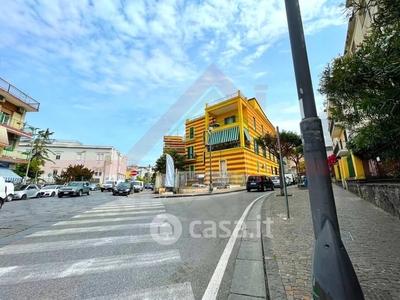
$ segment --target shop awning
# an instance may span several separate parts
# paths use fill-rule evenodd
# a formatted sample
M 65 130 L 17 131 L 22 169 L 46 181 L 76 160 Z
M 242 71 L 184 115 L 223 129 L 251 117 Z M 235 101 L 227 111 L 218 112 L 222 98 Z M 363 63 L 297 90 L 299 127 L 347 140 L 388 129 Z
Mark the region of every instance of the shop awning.
M 0 176 L 4 178 L 5 181 L 12 182 L 20 182 L 22 179 L 23 178 L 11 170 L 6 168 L 0 168 Z
M 239 128 L 237 127 L 233 127 L 231 128 L 230 128 L 214 132 L 211 132 L 209 144 L 214 145 L 224 143 L 226 143 L 239 140 Z
M 250 142 L 252 142 L 252 140 L 250 136 L 249 132 L 247 128 L 244 128 L 244 134 L 246 139 Z
M 7 131 L 6 127 L 2 126 L 0 126 L 0 147 L 1 147 L 5 148 L 9 146 L 9 143 Z

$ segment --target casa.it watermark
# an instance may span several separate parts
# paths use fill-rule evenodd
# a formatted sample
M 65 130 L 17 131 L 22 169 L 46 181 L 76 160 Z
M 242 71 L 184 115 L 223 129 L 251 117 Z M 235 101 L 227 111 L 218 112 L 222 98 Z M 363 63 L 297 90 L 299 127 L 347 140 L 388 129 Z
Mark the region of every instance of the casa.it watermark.
M 164 245 L 171 245 L 178 241 L 182 234 L 183 230 L 181 222 L 176 216 L 169 214 L 162 214 L 154 218 L 150 225 L 150 232 L 153 239 L 158 243 Z M 240 221 L 233 221 L 225 220 L 217 222 L 210 220 L 203 221 L 195 220 L 190 222 L 187 229 L 190 237 L 195 238 L 230 238 Z M 273 238 L 271 231 L 271 226 L 274 222 L 270 218 L 262 219 L 259 214 L 255 220 L 248 220 L 243 222 L 237 234 L 237 238 L 247 238 L 251 239 L 256 238 L 260 238 L 264 235 L 269 238 Z

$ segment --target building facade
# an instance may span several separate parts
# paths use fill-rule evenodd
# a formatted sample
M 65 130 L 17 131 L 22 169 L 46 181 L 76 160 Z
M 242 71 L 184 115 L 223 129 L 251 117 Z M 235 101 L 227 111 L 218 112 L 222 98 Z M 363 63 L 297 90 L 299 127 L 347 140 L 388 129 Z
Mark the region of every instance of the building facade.
M 164 136 L 163 154 L 164 153 L 170 149 L 174 149 L 178 151 L 177 152 L 181 154 L 185 154 L 186 153 L 186 149 L 185 142 L 182 136 Z
M 248 99 L 239 92 L 207 104 L 203 115 L 186 120 L 186 135 L 185 139 L 187 159 L 186 163 L 187 169 L 193 176 L 193 182 L 199 181 L 208 184 L 210 180 L 210 160 L 213 183 L 224 182 L 226 178 L 235 174 L 237 183 L 242 183 L 249 174 L 275 175 L 279 173 L 278 160 L 269 152 L 264 150 L 255 142 L 254 138 L 269 132 L 276 135 L 275 129 L 255 98 Z M 220 126 L 215 127 L 216 123 Z M 213 129 L 209 130 L 212 125 Z
M 25 117 L 28 112 L 39 112 L 40 103 L 29 96 L 0 77 L 0 105 L 1 109 L 0 116 L 0 176 L 4 176 L 6 180 L 13 181 L 21 181 L 22 178 L 10 170 L 15 169 L 15 164 L 28 164 L 28 153 L 23 149 L 19 149 L 20 138 L 31 138 L 33 135 L 29 125 L 26 124 Z M 10 169 L 6 171 L 6 173 L 4 169 Z
M 46 147 L 51 151 L 49 158 L 51 161 L 46 162 L 43 168 L 44 172 L 40 178 L 48 182 L 54 182 L 54 177 L 59 175 L 71 165 L 82 165 L 90 170 L 94 171 L 93 181 L 102 183 L 107 180 L 125 180 L 127 167 L 127 158 L 112 146 L 96 146 L 84 145 L 80 142 L 76 141 L 59 141 L 55 140 Z M 20 149 L 28 152 L 31 146 L 29 141 L 20 142 Z
M 327 112 L 329 121 L 328 128 L 332 140 L 333 152 L 338 157 L 338 164 L 334 166 L 335 174 L 336 179 L 342 182 L 343 187 L 347 188 L 346 180 L 359 179 L 365 179 L 368 168 L 364 168 L 369 162 L 363 161 L 348 150 L 346 145 L 348 141 L 353 138 L 355 133 L 353 132 L 352 128 L 346 128 L 341 124 L 331 119 L 330 110 L 331 105 L 328 100 L 327 107 Z M 344 55 L 350 55 L 357 51 L 357 46 L 361 44 L 368 33 L 376 8 L 367 5 L 361 10 L 353 10 L 349 20 L 347 33 L 344 52 Z M 347 0 L 346 5 L 348 9 L 352 9 L 352 1 Z M 365 0 L 362 4 L 369 1 L 370 0 Z

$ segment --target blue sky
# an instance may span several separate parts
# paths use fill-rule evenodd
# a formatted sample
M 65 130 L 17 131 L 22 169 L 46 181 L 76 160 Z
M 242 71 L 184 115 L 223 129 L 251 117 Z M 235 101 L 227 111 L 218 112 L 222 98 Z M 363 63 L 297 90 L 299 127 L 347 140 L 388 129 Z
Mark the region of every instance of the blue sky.
M 156 1 L 92 0 L 2 0 L 2 6 L 7 16 L 0 19 L 0 76 L 41 103 L 39 113 L 28 113 L 26 121 L 33 126 L 53 131 L 56 139 L 78 140 L 87 145 L 110 145 L 127 154 L 153 138 L 155 146 L 139 160 L 129 155 L 129 163 L 153 164 L 162 152 L 162 142 L 151 128 L 193 84 L 213 63 L 247 98 L 256 97 L 255 85 L 267 85 L 265 104 L 261 103 L 273 124 L 281 129 L 299 132 L 300 112 L 298 103 L 283 0 L 243 0 L 239 1 L 219 0 L 199 1 L 171 0 Z M 319 75 L 332 59 L 343 53 L 347 23 L 340 0 L 300 0 L 314 90 L 318 88 Z M 205 103 L 221 97 L 220 91 L 211 87 L 186 113 L 176 117 L 179 121 L 160 130 L 166 134 L 184 134 L 184 119 L 201 113 Z M 323 118 L 322 107 L 323 97 L 316 92 L 315 96 L 318 110 Z M 327 137 L 326 144 L 331 144 Z

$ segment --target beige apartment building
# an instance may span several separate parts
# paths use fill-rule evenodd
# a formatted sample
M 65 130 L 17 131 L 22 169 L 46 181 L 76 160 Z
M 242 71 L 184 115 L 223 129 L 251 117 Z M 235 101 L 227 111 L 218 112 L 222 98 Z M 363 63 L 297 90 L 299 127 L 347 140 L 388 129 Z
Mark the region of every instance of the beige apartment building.
M 71 165 L 83 165 L 87 168 L 94 171 L 93 181 L 102 183 L 107 180 L 125 180 L 127 168 L 127 160 L 126 156 L 112 146 L 99 146 L 85 145 L 78 141 L 69 141 L 55 140 L 46 147 L 54 153 L 49 155 L 52 161 L 46 162 L 42 168 L 45 172 L 39 178 L 51 183 L 54 182 L 54 177 L 59 175 Z M 31 143 L 27 140 L 20 143 L 20 149 L 23 151 L 30 151 Z

